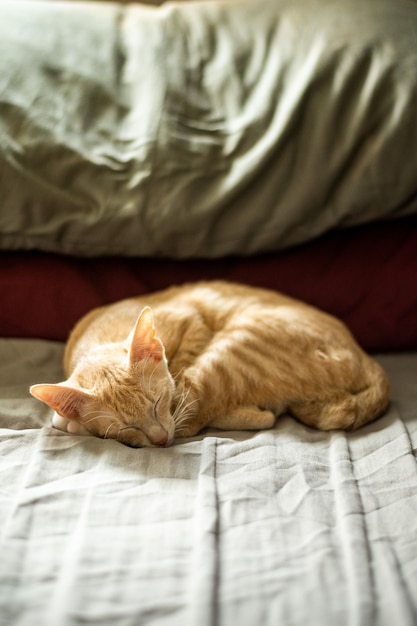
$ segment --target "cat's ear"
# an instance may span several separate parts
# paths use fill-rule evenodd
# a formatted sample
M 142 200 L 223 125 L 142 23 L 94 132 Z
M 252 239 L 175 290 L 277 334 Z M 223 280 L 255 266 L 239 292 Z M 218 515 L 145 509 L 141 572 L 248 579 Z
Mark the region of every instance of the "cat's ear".
M 129 361 L 132 366 L 139 361 L 148 358 L 158 362 L 164 359 L 164 348 L 162 342 L 156 335 L 154 324 L 153 314 L 150 307 L 145 307 L 140 314 L 135 327 L 129 338 L 130 342 L 129 351 Z
M 69 419 L 79 419 L 81 415 L 85 413 L 87 409 L 87 404 L 91 401 L 91 397 L 88 393 L 73 387 L 59 384 L 38 384 L 30 387 L 30 392 L 33 396 L 49 405 L 53 409 L 60 415 Z

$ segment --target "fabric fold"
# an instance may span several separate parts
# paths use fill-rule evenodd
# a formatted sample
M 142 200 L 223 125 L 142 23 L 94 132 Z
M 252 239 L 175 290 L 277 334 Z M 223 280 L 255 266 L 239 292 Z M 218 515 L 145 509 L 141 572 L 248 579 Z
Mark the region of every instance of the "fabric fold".
M 374 575 L 372 567 L 369 540 L 361 497 L 355 476 L 347 436 L 341 432 L 330 435 L 329 457 L 331 477 L 334 490 L 335 514 L 334 522 L 336 535 L 339 542 L 344 570 L 343 575 L 347 596 L 347 613 L 345 617 L 346 626 L 370 626 L 375 623 L 375 602 Z
M 211 437 L 203 440 L 201 448 L 201 459 L 196 488 L 195 511 L 193 522 L 193 547 L 190 578 L 188 585 L 188 597 L 189 607 L 186 624 L 199 624 L 203 626 L 217 626 L 219 623 L 218 618 L 219 588 L 221 579 L 220 562 L 220 554 L 221 546 L 220 542 L 221 532 L 219 514 L 219 505 L 216 481 L 217 447 L 217 440 Z

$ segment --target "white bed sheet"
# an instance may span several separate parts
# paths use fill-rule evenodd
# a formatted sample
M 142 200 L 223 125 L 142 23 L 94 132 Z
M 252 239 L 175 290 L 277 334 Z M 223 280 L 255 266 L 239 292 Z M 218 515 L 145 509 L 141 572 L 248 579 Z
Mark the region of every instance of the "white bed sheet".
M 60 380 L 61 344 L 32 340 L 0 340 L 0 626 L 63 626 L 91 624 L 102 626 L 234 626 L 344 626 L 411 626 L 417 623 L 417 354 L 387 355 L 379 357 L 391 377 L 394 400 L 387 416 L 355 433 L 319 433 L 288 418 L 281 419 L 273 430 L 258 433 L 214 431 L 166 449 L 130 449 L 115 441 L 62 434 L 49 426 L 50 412 L 27 394 L 30 383 Z

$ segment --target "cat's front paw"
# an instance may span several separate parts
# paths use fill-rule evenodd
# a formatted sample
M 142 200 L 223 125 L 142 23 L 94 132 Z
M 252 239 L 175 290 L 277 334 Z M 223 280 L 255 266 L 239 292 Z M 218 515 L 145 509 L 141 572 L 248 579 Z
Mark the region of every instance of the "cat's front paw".
M 56 413 L 55 412 L 52 418 L 52 423 L 53 427 L 57 429 L 70 434 L 83 435 L 91 435 L 81 424 L 74 420 L 70 420 Z

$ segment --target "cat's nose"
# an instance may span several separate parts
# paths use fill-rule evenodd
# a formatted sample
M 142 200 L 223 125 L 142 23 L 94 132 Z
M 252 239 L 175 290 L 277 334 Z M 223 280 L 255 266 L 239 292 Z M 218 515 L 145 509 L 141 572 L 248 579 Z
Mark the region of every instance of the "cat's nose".
M 168 433 L 164 427 L 158 423 L 153 424 L 145 431 L 148 438 L 152 445 L 157 446 L 165 446 L 168 442 L 169 438 Z
M 156 439 L 152 439 L 151 441 L 153 445 L 158 446 L 163 446 L 167 444 L 168 440 L 168 436 L 167 434 L 165 435 Z

